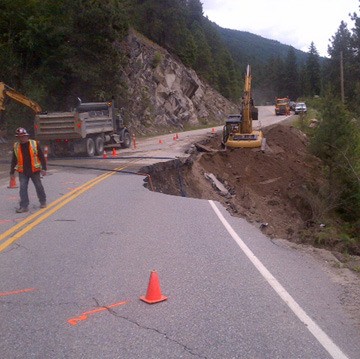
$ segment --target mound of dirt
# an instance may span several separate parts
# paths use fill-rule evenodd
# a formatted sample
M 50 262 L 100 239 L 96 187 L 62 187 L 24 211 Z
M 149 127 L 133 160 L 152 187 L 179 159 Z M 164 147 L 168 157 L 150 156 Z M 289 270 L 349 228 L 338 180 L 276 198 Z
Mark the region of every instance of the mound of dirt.
M 323 175 L 320 160 L 308 153 L 307 146 L 308 140 L 304 134 L 289 124 L 285 123 L 266 128 L 264 132 L 267 146 L 264 152 L 259 149 L 232 149 L 222 150 L 220 146 L 221 142 L 220 135 L 215 135 L 197 146 L 197 150 L 186 160 L 173 161 L 172 163 L 160 163 L 147 170 L 157 191 L 167 194 L 217 200 L 224 204 L 233 215 L 243 217 L 252 222 L 260 228 L 270 237 L 282 238 L 297 242 L 314 242 L 315 234 L 326 230 L 329 223 L 322 223 L 323 206 L 319 194 L 326 183 Z M 212 173 L 225 187 L 229 192 L 225 195 L 221 194 L 205 176 Z

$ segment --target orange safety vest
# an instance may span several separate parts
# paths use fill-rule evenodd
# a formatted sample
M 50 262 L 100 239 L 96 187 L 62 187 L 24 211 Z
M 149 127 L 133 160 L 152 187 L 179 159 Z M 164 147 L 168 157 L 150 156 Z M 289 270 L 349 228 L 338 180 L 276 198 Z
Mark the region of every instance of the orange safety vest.
M 31 162 L 32 172 L 36 172 L 41 171 L 42 166 L 38 154 L 37 142 L 34 140 L 29 140 L 29 146 L 30 156 Z M 18 172 L 22 173 L 24 169 L 23 166 L 23 155 L 21 149 L 20 143 L 16 142 L 14 145 L 14 151 L 17 158 L 17 164 L 14 169 L 18 171 Z

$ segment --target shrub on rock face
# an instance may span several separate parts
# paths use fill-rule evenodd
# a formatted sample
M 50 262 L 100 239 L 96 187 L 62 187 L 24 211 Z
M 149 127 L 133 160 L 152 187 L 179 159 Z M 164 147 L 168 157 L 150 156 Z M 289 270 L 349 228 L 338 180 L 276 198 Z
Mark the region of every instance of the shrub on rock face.
M 152 63 L 151 64 L 152 68 L 156 68 L 162 61 L 162 57 L 161 53 L 157 52 L 155 52 Z

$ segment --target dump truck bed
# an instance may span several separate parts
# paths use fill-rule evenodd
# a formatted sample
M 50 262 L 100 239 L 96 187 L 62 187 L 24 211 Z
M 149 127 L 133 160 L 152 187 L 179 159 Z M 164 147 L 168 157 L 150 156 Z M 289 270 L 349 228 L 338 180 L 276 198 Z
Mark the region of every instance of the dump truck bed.
M 57 112 L 37 115 L 35 121 L 35 135 L 36 139 L 41 140 L 72 139 L 78 139 L 85 138 L 90 135 L 94 134 L 111 132 L 114 130 L 114 126 L 112 118 L 109 114 L 109 110 L 102 110 L 100 111 L 90 111 L 85 113 L 71 112 Z

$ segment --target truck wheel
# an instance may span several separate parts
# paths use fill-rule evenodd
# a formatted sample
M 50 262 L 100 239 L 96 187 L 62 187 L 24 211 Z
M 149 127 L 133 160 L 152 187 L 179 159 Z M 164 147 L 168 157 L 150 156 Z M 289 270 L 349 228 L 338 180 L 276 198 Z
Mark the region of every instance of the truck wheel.
M 50 148 L 50 156 L 54 158 L 59 157 L 60 157 L 60 153 L 56 147 L 53 143 L 51 143 Z
M 131 137 L 129 132 L 127 131 L 126 130 L 123 134 L 123 136 L 121 146 L 123 148 L 129 148 L 131 145 Z
M 86 143 L 85 141 L 86 149 L 86 155 L 89 157 L 93 157 L 95 153 L 95 144 L 93 139 L 91 138 L 86 138 Z
M 102 155 L 104 151 L 104 141 L 102 136 L 97 136 L 95 139 L 95 151 L 96 155 Z

